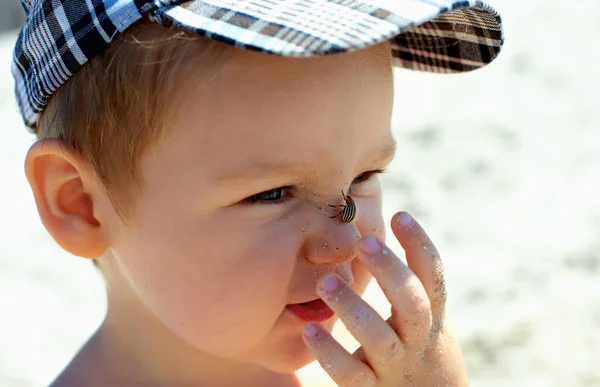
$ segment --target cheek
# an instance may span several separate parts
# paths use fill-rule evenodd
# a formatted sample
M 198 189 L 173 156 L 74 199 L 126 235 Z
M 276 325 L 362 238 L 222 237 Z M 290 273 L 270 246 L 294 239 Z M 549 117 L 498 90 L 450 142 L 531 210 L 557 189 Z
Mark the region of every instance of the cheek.
M 217 355 L 224 355 L 219 351 L 226 351 L 228 356 L 237 351 L 241 352 L 266 336 L 281 313 L 286 302 L 287 289 L 297 256 L 298 234 L 270 226 L 266 228 L 246 227 L 238 222 L 230 222 L 221 218 L 205 218 L 200 223 L 196 217 L 174 214 L 169 221 L 146 219 L 139 233 L 127 239 L 137 242 L 123 250 L 123 270 L 133 288 L 150 310 L 168 327 L 192 346 Z

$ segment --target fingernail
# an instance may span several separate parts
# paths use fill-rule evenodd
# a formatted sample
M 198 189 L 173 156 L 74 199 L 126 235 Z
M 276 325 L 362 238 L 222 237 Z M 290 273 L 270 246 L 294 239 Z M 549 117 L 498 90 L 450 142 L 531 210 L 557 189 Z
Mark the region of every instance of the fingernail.
M 322 283 L 322 289 L 327 292 L 332 292 L 338 288 L 339 286 L 339 282 L 338 278 L 334 275 L 332 274 L 328 274 L 324 279 Z
M 407 227 L 411 225 L 413 221 L 413 219 L 408 213 L 404 212 L 398 216 L 397 222 L 400 226 L 405 227 Z
M 361 245 L 361 249 L 364 253 L 369 254 L 374 254 L 380 251 L 381 247 L 380 243 L 377 240 L 374 236 L 368 236 L 362 241 Z
M 317 327 L 313 324 L 311 323 L 309 323 L 305 325 L 304 329 L 304 333 L 308 338 L 313 339 L 317 338 L 318 336 L 318 331 Z

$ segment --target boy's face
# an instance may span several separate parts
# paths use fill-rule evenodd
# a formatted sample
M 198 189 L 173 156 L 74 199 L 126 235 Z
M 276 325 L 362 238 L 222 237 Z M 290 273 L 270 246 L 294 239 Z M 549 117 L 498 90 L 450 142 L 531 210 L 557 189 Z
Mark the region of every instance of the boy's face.
M 290 59 L 233 50 L 214 73 L 204 75 L 201 67 L 185 86 L 183 103 L 169 126 L 169 136 L 141 160 L 142 194 L 135 199 L 135 225 L 124 225 L 106 202 L 98 203 L 109 242 L 104 268 L 109 288 L 109 321 L 134 328 L 120 339 L 134 343 L 138 334 L 146 341 L 156 340 L 164 348 L 195 348 L 205 355 L 254 363 L 276 371 L 291 372 L 313 360 L 301 337 L 304 322 L 287 310 L 286 305 L 316 299 L 316 281 L 326 273 L 337 272 L 362 294 L 370 277 L 354 257 L 353 246 L 360 236 L 373 235 L 384 238 L 384 225 L 381 213 L 381 189 L 377 175 L 368 173 L 387 167 L 394 154 L 394 141 L 389 130 L 394 96 L 389 45 L 380 45 L 361 52 L 310 59 Z M 343 223 L 337 218 L 329 218 L 339 212 L 327 206 L 343 204 L 341 191 L 349 191 L 359 210 L 353 223 Z M 333 319 L 323 324 L 332 327 Z

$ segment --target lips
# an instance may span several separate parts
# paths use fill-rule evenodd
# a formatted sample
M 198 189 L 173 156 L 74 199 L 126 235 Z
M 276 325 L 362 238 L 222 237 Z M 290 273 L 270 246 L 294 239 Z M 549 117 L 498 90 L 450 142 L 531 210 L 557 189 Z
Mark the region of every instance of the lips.
M 296 304 L 291 304 L 287 305 L 287 309 L 293 314 L 302 320 L 308 322 L 312 321 L 321 322 L 325 321 L 329 319 L 335 315 L 334 311 L 329 308 L 325 302 L 320 299 L 317 299 L 312 301 Z

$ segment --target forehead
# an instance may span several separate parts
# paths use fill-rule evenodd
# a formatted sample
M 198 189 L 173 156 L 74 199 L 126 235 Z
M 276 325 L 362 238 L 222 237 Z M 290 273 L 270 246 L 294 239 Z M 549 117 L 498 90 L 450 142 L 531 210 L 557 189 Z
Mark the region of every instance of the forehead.
M 393 100 L 393 83 L 389 45 L 384 44 L 369 49 L 324 57 L 305 59 L 285 58 L 233 49 L 226 55 L 216 71 L 206 74 L 199 71 L 191 76 L 183 87 L 184 101 L 179 107 L 171 126 L 172 133 L 167 140 L 165 150 L 170 152 L 174 162 L 180 165 L 193 165 L 202 170 L 203 177 L 215 179 L 224 174 L 233 172 L 241 165 L 267 159 L 283 163 L 304 162 L 306 169 L 319 168 L 326 164 L 335 164 L 337 168 L 342 167 L 341 159 L 355 160 L 363 153 L 385 145 L 389 138 L 389 129 Z

